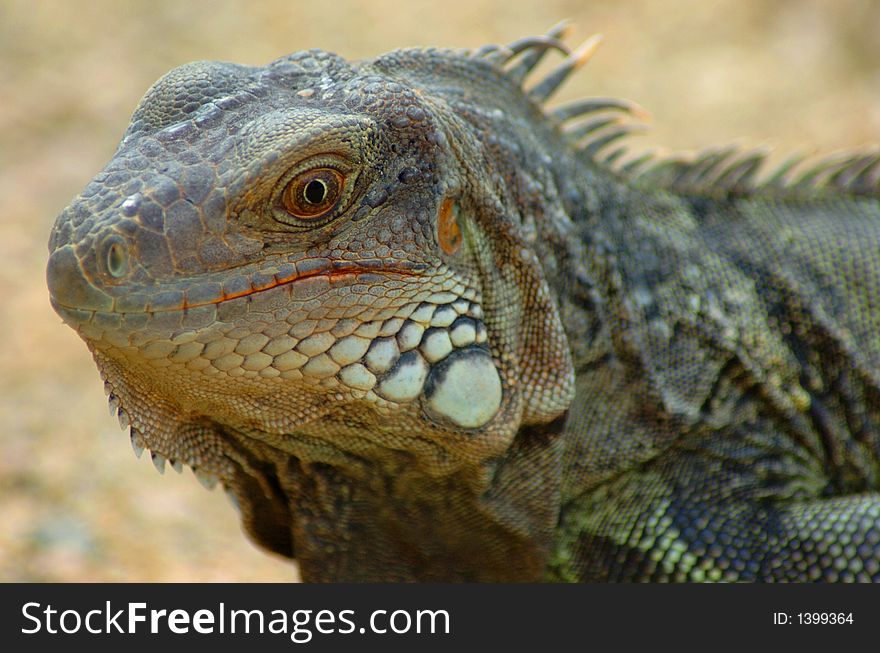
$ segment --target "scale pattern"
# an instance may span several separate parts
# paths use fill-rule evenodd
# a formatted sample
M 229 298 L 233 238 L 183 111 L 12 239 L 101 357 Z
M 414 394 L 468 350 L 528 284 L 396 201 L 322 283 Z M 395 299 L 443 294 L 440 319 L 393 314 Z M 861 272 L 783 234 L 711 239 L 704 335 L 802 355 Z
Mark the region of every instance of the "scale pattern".
M 207 487 L 223 484 L 249 535 L 264 548 L 298 559 L 305 580 L 650 581 L 878 581 L 880 569 L 880 152 L 862 152 L 812 163 L 793 160 L 765 174 L 764 154 L 721 147 L 692 157 L 631 155 L 626 141 L 644 110 L 625 100 L 597 97 L 549 108 L 552 93 L 596 50 L 596 37 L 570 53 L 560 24 L 545 35 L 475 50 L 406 49 L 357 63 L 317 50 L 290 55 L 261 68 L 202 61 L 172 70 L 146 92 L 112 160 L 59 216 L 50 238 L 47 275 L 52 305 L 89 345 L 112 405 L 139 456 L 147 448 L 157 468 L 190 466 Z M 565 57 L 547 76 L 532 83 L 533 69 L 553 50 Z

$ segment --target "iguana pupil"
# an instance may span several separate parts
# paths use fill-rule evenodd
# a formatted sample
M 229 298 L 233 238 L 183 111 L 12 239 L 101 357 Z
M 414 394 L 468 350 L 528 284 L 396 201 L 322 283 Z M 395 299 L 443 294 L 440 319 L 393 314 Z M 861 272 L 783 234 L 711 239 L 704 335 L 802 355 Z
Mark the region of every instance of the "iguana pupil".
M 327 188 L 326 183 L 319 179 L 314 179 L 307 184 L 303 193 L 304 199 L 308 202 L 316 205 L 320 204 L 324 201 L 327 194 Z

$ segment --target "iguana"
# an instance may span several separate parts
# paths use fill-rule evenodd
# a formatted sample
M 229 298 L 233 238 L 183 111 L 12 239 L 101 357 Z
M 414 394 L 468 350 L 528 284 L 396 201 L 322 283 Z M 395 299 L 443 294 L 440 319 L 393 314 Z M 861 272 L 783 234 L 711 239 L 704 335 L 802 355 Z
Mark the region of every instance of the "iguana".
M 612 98 L 589 98 L 549 109 L 547 99 L 594 50 L 596 38 L 570 53 L 559 25 L 546 35 L 473 50 L 403 49 L 354 64 L 320 49 L 293 54 L 261 67 L 202 61 L 175 68 L 146 91 L 112 160 L 59 216 L 51 235 L 47 275 L 52 305 L 92 351 L 114 409 L 139 455 L 147 447 L 157 467 L 189 465 L 208 487 L 220 482 L 233 497 L 249 537 L 267 549 L 296 558 L 307 581 L 728 581 L 878 581 L 880 573 L 880 153 L 867 151 L 807 166 L 792 160 L 766 175 L 763 154 L 720 147 L 690 158 L 633 156 L 620 139 L 637 125 L 637 105 Z M 558 68 L 531 84 L 534 68 L 553 49 L 566 54 Z

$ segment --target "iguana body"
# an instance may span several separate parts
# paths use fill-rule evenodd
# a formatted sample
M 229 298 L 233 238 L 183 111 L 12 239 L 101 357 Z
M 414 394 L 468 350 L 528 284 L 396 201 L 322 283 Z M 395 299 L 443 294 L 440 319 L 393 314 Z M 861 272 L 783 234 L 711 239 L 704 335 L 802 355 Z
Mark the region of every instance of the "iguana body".
M 624 162 L 606 146 L 627 130 L 595 115 L 629 108 L 620 101 L 596 99 L 549 111 L 540 105 L 589 51 L 591 43 L 526 93 L 521 82 L 547 50 L 559 47 L 557 29 L 547 36 L 474 51 L 406 49 L 353 65 L 320 50 L 294 54 L 261 69 L 206 61 L 176 68 L 147 91 L 112 161 L 59 217 L 51 237 L 48 277 L 53 306 L 87 342 L 136 450 L 150 448 L 155 463 L 189 464 L 209 486 L 218 478 L 239 504 L 245 528 L 259 544 L 298 560 L 305 580 L 880 580 L 880 166 L 877 155 L 857 155 L 801 175 L 755 183 L 760 157 L 717 150 L 694 161 Z

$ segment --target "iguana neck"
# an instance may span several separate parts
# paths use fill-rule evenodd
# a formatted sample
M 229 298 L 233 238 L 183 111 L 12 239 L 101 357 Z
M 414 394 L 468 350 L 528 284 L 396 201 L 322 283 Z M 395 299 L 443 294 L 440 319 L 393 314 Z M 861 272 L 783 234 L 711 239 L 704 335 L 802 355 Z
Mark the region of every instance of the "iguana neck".
M 238 499 L 248 504 L 242 514 L 260 517 L 245 525 L 259 541 L 269 547 L 277 540 L 279 553 L 296 556 L 304 575 L 314 581 L 370 581 L 457 580 L 461 581 L 540 580 L 545 570 L 558 518 L 562 443 L 558 436 L 565 418 L 548 426 L 522 428 L 505 459 L 469 466 L 439 477 L 426 474 L 411 454 L 389 451 L 380 465 L 358 465 L 352 456 L 350 464 L 304 463 L 295 456 L 264 444 L 254 446 L 254 435 L 226 434 L 242 461 L 237 486 L 252 488 Z M 289 543 L 266 523 L 278 519 L 278 529 L 290 528 Z M 364 570 L 382 569 L 375 578 L 363 576 Z M 510 492 L 515 486 L 529 488 L 530 492 Z M 395 569 L 395 577 L 389 578 L 387 569 Z

